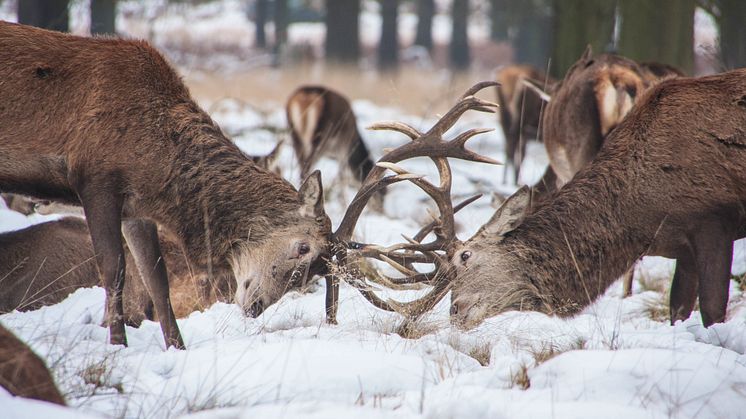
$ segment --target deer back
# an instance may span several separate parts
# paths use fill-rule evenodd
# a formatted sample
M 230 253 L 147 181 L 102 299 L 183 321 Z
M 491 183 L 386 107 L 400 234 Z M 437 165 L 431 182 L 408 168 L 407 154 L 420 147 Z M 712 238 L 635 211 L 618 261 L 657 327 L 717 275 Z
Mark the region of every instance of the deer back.
M 544 117 L 544 140 L 551 164 L 561 184 L 568 182 L 580 169 L 590 162 L 600 149 L 606 136 L 628 113 L 639 96 L 650 83 L 643 77 L 641 68 L 633 61 L 619 56 L 604 54 L 592 58 L 589 51 L 582 58 L 571 67 L 563 80 L 558 84 L 546 109 Z
M 348 163 L 353 172 L 369 158 L 368 152 L 357 129 L 356 120 L 349 100 L 336 91 L 320 86 L 302 86 L 293 93 L 288 100 L 286 110 L 295 152 L 304 174 L 308 173 L 310 169 L 323 156 L 333 157 L 341 163 Z

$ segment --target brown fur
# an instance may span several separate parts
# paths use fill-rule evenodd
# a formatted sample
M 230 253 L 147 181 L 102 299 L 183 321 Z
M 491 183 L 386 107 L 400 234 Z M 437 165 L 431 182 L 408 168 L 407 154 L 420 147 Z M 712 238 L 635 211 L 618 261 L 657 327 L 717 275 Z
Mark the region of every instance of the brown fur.
M 500 124 L 504 134 L 506 159 L 505 174 L 512 166 L 514 173 L 515 181 L 518 182 L 522 161 L 525 154 L 527 141 L 531 137 L 541 140 L 539 133 L 544 102 L 533 90 L 529 89 L 523 84 L 524 80 L 529 80 L 541 84 L 554 84 L 554 79 L 549 79 L 539 70 L 529 65 L 513 65 L 500 68 L 497 72 L 495 78 L 501 84 L 496 89 L 497 101 L 500 106 L 499 114 Z
M 3 285 L 0 289 L 0 314 L 16 310 L 25 311 L 60 302 L 76 289 L 101 285 L 96 267 L 94 254 L 89 232 L 84 220 L 76 217 L 66 217 L 59 220 L 37 224 L 24 229 L 0 234 L 0 277 Z M 209 284 L 206 278 L 196 277 L 190 268 L 187 260 L 176 244 L 161 237 L 160 244 L 168 269 L 173 308 L 177 317 L 181 318 L 198 309 L 203 309 L 218 300 L 227 301 L 231 300 L 229 277 Z M 153 304 L 137 271 L 133 269 L 127 271 L 124 293 L 125 322 L 136 327 L 144 319 L 154 320 Z M 135 264 L 131 253 L 126 249 L 127 263 Z
M 65 401 L 45 364 L 29 347 L 4 327 L 0 324 L 0 385 L 13 395 L 44 401 L 61 405 L 66 405 Z
M 550 202 L 531 214 L 509 217 L 512 225 L 500 227 L 489 226 L 462 245 L 454 257 L 457 278 L 452 293 L 454 321 L 465 326 L 473 326 L 487 316 L 514 309 L 529 309 L 563 315 L 574 314 L 591 303 L 642 255 L 658 255 L 678 259 L 671 291 L 671 321 L 688 318 L 698 295 L 704 326 L 723 321 L 727 302 L 733 240 L 746 236 L 746 69 L 708 77 L 670 79 L 647 91 L 628 115 L 610 135 L 594 161 L 575 176 Z M 461 264 L 462 254 L 468 251 L 470 256 Z M 519 194 L 513 200 L 527 200 Z
M 156 223 L 177 240 L 193 268 L 211 278 L 235 272 L 240 263 L 242 276 L 236 275 L 236 281 L 288 283 L 300 268 L 303 272 L 326 251 L 330 225 L 318 202 L 322 199 L 319 176 L 311 176 L 299 193 L 286 180 L 255 165 L 226 137 L 208 115 L 195 104 L 181 80 L 160 54 L 145 42 L 105 38 L 83 38 L 0 21 L 0 96 L 13 106 L 0 107 L 0 190 L 84 206 L 99 269 L 107 292 L 107 313 L 112 343 L 126 343 L 121 300 L 125 263 L 121 231 L 129 244 L 141 275 L 145 277 L 168 345 L 184 347 L 169 301 L 167 275 L 158 246 Z M 263 305 L 274 303 L 279 296 L 266 294 L 261 286 L 240 303 L 245 306 L 261 301 Z M 310 251 L 299 257 L 296 253 L 300 242 L 310 245 Z
M 564 79 L 555 86 L 544 116 L 544 141 L 550 160 L 550 165 L 557 175 L 559 186 L 569 181 L 579 170 L 590 162 L 600 149 L 606 136 L 623 120 L 643 91 L 662 79 L 680 75 L 673 67 L 655 63 L 638 64 L 633 61 L 620 56 L 605 54 L 593 57 L 590 48 L 568 71 Z
M 326 87 L 309 85 L 300 87 L 291 94 L 286 105 L 286 112 L 294 148 L 303 179 L 322 156 L 331 156 L 341 163 L 345 162 L 358 181 L 362 182 L 373 167 L 373 162 L 358 130 L 355 116 L 348 99 L 339 93 Z

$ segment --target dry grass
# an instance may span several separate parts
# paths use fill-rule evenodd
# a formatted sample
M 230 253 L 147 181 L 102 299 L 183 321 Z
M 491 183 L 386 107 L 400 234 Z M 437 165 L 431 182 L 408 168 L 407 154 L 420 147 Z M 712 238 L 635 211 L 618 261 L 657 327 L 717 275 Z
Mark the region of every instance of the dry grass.
M 487 366 L 490 364 L 491 356 L 492 344 L 486 342 L 481 344 L 480 344 L 473 347 L 469 350 L 468 355 L 476 360 L 483 366 Z
M 658 296 L 659 297 L 645 299 L 643 306 L 643 313 L 652 320 L 660 322 L 667 322 L 670 317 L 670 313 L 667 295 L 663 293 Z
M 364 71 L 353 68 L 344 68 L 330 67 L 323 64 L 316 64 L 312 66 L 279 70 L 271 68 L 257 68 L 250 71 L 232 74 L 211 74 L 185 71 L 185 81 L 196 98 L 213 102 L 221 98 L 232 97 L 256 106 L 271 102 L 283 105 L 292 91 L 302 84 L 323 84 L 341 92 L 352 100 L 362 99 L 369 100 L 379 105 L 397 107 L 410 114 L 428 116 L 447 110 L 464 91 L 478 81 L 493 79 L 492 71 L 476 71 L 471 73 L 455 74 L 442 70 L 405 67 L 395 74 L 382 74 L 372 71 Z M 484 92 L 483 97 L 494 101 L 494 92 Z
M 530 379 L 528 375 L 528 367 L 525 365 L 521 365 L 518 371 L 514 372 L 511 376 L 511 380 L 512 388 L 517 388 L 523 390 L 527 390 L 530 386 Z

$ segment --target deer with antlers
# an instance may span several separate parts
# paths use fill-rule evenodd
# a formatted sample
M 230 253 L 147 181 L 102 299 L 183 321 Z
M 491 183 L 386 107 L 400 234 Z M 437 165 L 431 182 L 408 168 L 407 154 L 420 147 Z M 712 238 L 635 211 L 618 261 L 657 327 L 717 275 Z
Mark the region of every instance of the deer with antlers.
M 547 203 L 532 213 L 525 212 L 531 194 L 525 188 L 510 198 L 482 229 L 466 242 L 455 244 L 454 254 L 446 268 L 452 275 L 452 321 L 463 327 L 473 327 L 485 318 L 510 310 L 532 310 L 564 316 L 575 314 L 590 304 L 642 255 L 658 255 L 677 259 L 670 297 L 671 322 L 688 318 L 698 297 L 703 324 L 709 326 L 725 319 L 729 288 L 733 241 L 746 235 L 746 70 L 742 69 L 709 77 L 669 79 L 646 91 L 624 120 L 610 133 L 595 159 L 578 173 Z
M 294 285 L 304 282 L 312 266 L 324 263 L 331 226 L 323 208 L 323 192 L 319 172 L 311 173 L 298 190 L 279 176 L 258 167 L 229 140 L 207 114 L 194 103 L 185 85 L 164 58 L 146 42 L 106 38 L 86 38 L 0 21 L 0 95 L 9 106 L 0 106 L 0 190 L 80 206 L 84 209 L 99 272 L 106 291 L 106 318 L 112 344 L 126 344 L 122 298 L 126 268 L 123 240 L 127 242 L 154 304 L 167 346 L 185 347 L 170 302 L 167 272 L 158 241 L 158 225 L 175 238 L 193 268 L 211 278 L 230 274 L 237 280 L 236 300 L 248 314 L 256 315 Z

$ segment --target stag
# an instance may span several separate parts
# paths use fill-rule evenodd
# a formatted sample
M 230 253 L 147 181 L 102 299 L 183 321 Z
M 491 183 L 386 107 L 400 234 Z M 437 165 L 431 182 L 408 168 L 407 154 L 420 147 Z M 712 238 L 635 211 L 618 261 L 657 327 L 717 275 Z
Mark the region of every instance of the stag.
M 454 250 L 455 227 L 454 214 L 481 196 L 476 195 L 455 206 L 452 204 L 451 191 L 452 176 L 448 158 L 492 164 L 500 164 L 495 160 L 478 154 L 466 148 L 465 143 L 476 135 L 491 131 L 491 129 L 471 129 L 460 134 L 450 141 L 443 140 L 444 133 L 453 126 L 461 115 L 468 110 L 495 112 L 496 104 L 474 97 L 476 93 L 487 87 L 498 85 L 494 82 L 481 82 L 467 90 L 458 103 L 439 119 L 429 131 L 422 133 L 405 123 L 389 122 L 375 124 L 369 129 L 380 130 L 392 130 L 408 136 L 412 141 L 387 152 L 371 170 L 348 208 L 338 228 L 332 236 L 333 247 L 331 253 L 337 260 L 339 267 L 327 276 L 327 317 L 330 322 L 335 322 L 337 294 L 337 282 L 340 277 L 347 281 L 375 306 L 381 309 L 398 312 L 410 317 L 416 317 L 432 308 L 449 290 L 450 282 L 445 267 Z M 382 246 L 351 241 L 356 222 L 373 195 L 387 186 L 400 181 L 408 181 L 420 188 L 436 202 L 439 215 L 406 242 L 389 246 Z M 432 289 L 420 299 L 406 303 L 380 299 L 374 292 L 372 282 L 399 289 L 422 284 L 430 285 Z M 436 185 L 417 175 L 409 173 L 395 163 L 417 157 L 428 157 L 434 162 L 439 173 L 440 183 Z M 363 270 L 365 258 L 386 262 L 403 276 L 391 277 L 376 271 Z M 434 269 L 429 272 L 419 272 L 414 268 L 414 263 L 434 265 Z M 436 236 L 432 241 L 423 242 L 431 232 Z M 393 175 L 385 176 L 388 170 L 394 171 Z
M 528 88 L 526 81 L 541 85 L 545 88 L 556 83 L 537 69 L 529 65 L 511 65 L 499 69 L 495 77 L 500 86 L 496 89 L 497 101 L 499 105 L 499 121 L 504 134 L 506 162 L 503 178 L 506 181 L 509 168 L 512 167 L 516 184 L 519 178 L 521 165 L 526 151 L 526 145 L 528 138 L 535 138 L 540 141 L 540 128 L 544 106 L 544 101 L 536 90 Z
M 509 310 L 532 310 L 563 316 L 573 315 L 589 305 L 641 256 L 656 255 L 675 258 L 677 262 L 670 293 L 670 322 L 689 318 L 698 296 L 703 323 L 706 327 L 725 319 L 729 288 L 733 241 L 746 235 L 746 80 L 746 68 L 717 75 L 699 78 L 677 78 L 664 81 L 645 92 L 627 116 L 609 135 L 595 159 L 584 168 L 547 203 L 530 214 L 525 211 L 531 195 L 526 188 L 513 195 L 486 225 L 468 241 L 458 244 L 449 266 L 453 273 L 451 314 L 454 323 L 467 328 L 475 326 L 483 319 Z
M 311 173 L 298 190 L 275 174 L 258 167 L 231 142 L 205 112 L 197 106 L 178 75 L 157 51 L 145 42 L 107 38 L 85 38 L 0 21 L 0 95 L 9 106 L 0 107 L 0 190 L 83 207 L 91 237 L 97 265 L 106 293 L 106 318 L 112 344 L 126 344 L 122 298 L 126 268 L 124 236 L 155 307 L 167 346 L 185 347 L 170 303 L 167 272 L 158 241 L 158 226 L 174 237 L 194 269 L 210 278 L 231 275 L 236 279 L 237 301 L 249 315 L 256 315 L 294 285 L 305 281 L 310 266 L 320 263 L 327 250 L 331 226 L 323 208 L 323 192 L 319 172 Z

